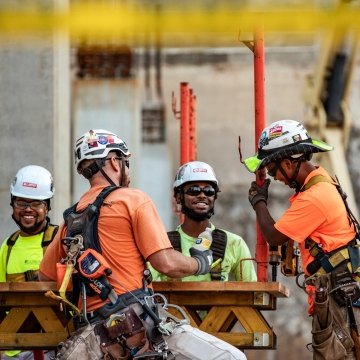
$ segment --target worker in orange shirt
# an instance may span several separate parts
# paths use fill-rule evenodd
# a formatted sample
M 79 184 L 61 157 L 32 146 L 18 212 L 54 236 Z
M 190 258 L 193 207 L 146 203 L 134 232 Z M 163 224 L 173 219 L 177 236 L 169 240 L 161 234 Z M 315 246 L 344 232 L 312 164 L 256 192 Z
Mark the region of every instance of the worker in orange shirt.
M 258 153 L 244 161 L 246 168 L 253 173 L 265 167 L 270 176 L 296 191 L 290 198 L 290 205 L 281 218 L 275 221 L 270 214 L 267 205 L 270 179 L 266 179 L 261 185 L 253 181 L 249 190 L 249 200 L 255 211 L 262 235 L 270 246 L 279 246 L 294 240 L 299 246 L 305 278 L 304 284 L 315 291 L 309 292 L 310 313 L 313 317 L 313 339 L 312 343 L 314 359 L 360 359 L 356 349 L 359 345 L 360 313 L 357 300 L 360 296 L 358 279 L 359 258 L 359 225 L 347 206 L 346 200 L 341 196 L 342 190 L 338 183 L 321 167 L 316 165 L 310 161 L 313 153 L 331 151 L 333 147 L 319 140 L 312 139 L 303 125 L 293 120 L 282 120 L 273 123 L 264 129 L 258 142 Z M 321 316 L 324 304 L 328 304 L 325 324 Z M 326 339 L 319 337 L 318 331 L 330 330 Z
M 74 323 L 77 330 L 57 353 L 56 360 L 97 359 L 175 359 L 200 360 L 205 359 L 246 360 L 246 356 L 235 347 L 190 325 L 186 319 L 174 319 L 158 301 L 159 294 L 154 295 L 150 284 L 149 271 L 146 267 L 147 261 L 158 271 L 174 278 L 179 278 L 195 274 L 199 275 L 210 272 L 212 261 L 212 250 L 192 248 L 188 257 L 173 249 L 154 204 L 147 194 L 138 189 L 129 187 L 130 179 L 130 152 L 125 142 L 114 133 L 103 129 L 94 129 L 83 134 L 76 142 L 74 151 L 76 170 L 89 181 L 89 188 L 81 197 L 79 202 L 64 212 L 64 220 L 54 241 L 50 244 L 40 265 L 40 279 L 64 282 L 59 275 L 64 264 L 68 270 L 72 263 L 77 271 L 72 274 L 72 302 L 82 310 L 74 316 Z

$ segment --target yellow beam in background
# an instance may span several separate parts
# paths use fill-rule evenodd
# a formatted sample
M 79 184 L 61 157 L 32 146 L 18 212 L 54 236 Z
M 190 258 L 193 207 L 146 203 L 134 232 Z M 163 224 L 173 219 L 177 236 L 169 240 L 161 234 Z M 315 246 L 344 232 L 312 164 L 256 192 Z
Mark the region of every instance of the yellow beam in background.
M 127 40 L 130 45 L 143 45 L 145 35 L 159 31 L 164 46 L 216 45 L 217 41 L 222 38 L 236 42 L 239 32 L 252 32 L 261 17 L 266 32 L 297 33 L 315 33 L 322 30 L 331 29 L 351 29 L 358 33 L 360 29 L 360 7 L 343 6 L 338 8 L 298 7 L 278 8 L 274 6 L 270 8 L 231 7 L 218 5 L 210 9 L 198 6 L 179 7 L 163 6 L 160 13 L 156 12 L 154 7 L 144 6 L 126 6 L 112 3 L 94 2 L 73 2 L 67 10 L 51 11 L 32 6 L 22 7 L 18 9 L 12 9 L 0 7 L 0 39 L 25 39 L 35 35 L 57 31 L 67 33 L 72 39 L 87 38 L 95 41 L 110 40 Z

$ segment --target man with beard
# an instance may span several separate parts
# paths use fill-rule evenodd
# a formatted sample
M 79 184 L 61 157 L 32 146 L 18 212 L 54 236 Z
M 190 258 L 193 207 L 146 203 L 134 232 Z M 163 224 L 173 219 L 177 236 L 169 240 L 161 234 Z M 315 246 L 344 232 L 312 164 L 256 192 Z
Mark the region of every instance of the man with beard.
M 200 275 L 194 275 L 183 278 L 182 281 L 208 281 L 215 280 L 226 281 L 230 280 L 245 281 L 257 281 L 257 278 L 250 251 L 245 241 L 239 236 L 228 231 L 218 228 L 210 222 L 210 218 L 214 215 L 214 206 L 219 191 L 218 182 L 213 168 L 205 162 L 197 161 L 192 161 L 183 165 L 178 169 L 173 186 L 174 190 L 174 196 L 177 204 L 178 210 L 184 214 L 184 222 L 174 231 L 168 232 L 169 238 L 174 248 L 180 251 L 185 255 L 189 255 L 189 250 L 195 243 L 200 234 L 207 228 L 210 228 L 212 233 L 212 242 L 211 249 L 213 253 L 214 263 L 210 274 Z M 165 275 L 157 276 L 162 280 L 169 280 Z
M 270 179 L 264 179 L 263 183 L 252 182 L 249 191 L 249 200 L 256 214 L 260 230 L 265 241 L 271 246 L 281 246 L 285 244 L 292 250 L 296 241 L 300 251 L 305 279 L 303 285 L 308 296 L 308 314 L 313 316 L 312 341 L 313 360 L 324 359 L 360 359 L 360 340 L 359 279 L 360 271 L 359 250 L 360 226 L 347 204 L 346 197 L 339 183 L 322 167 L 311 161 L 313 154 L 331 151 L 333 147 L 325 142 L 312 138 L 302 124 L 296 121 L 287 119 L 274 122 L 263 130 L 258 141 L 258 152 L 253 156 L 245 159 L 244 164 L 250 172 L 264 171 L 275 180 L 294 190 L 294 194 L 289 199 L 289 206 L 280 218 L 275 221 L 268 210 L 268 191 Z
M 13 212 L 12 217 L 19 229 L 3 241 L 0 251 L 0 282 L 13 282 L 34 281 L 38 280 L 38 274 L 39 266 L 46 248 L 52 240 L 57 231 L 58 226 L 52 225 L 48 216 L 50 209 L 50 200 L 54 194 L 53 180 L 50 172 L 41 166 L 31 165 L 22 168 L 18 171 L 10 187 L 11 199 L 11 205 Z M 33 353 L 30 351 L 8 350 L 2 355 L 2 359 L 33 359 Z M 51 355 L 49 352 L 45 352 L 45 358 Z

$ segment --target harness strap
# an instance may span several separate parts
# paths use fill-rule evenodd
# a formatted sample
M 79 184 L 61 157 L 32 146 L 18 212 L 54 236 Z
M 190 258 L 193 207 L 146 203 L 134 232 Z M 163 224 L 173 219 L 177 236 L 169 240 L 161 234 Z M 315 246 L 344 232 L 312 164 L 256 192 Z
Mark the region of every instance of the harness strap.
M 330 183 L 337 187 L 340 185 L 334 180 L 330 178 L 323 175 L 317 175 L 313 177 L 300 189 L 300 192 L 307 190 L 314 185 L 320 182 L 325 182 Z
M 212 232 L 212 236 L 213 240 L 210 248 L 213 254 L 213 262 L 219 259 L 223 259 L 227 243 L 227 236 L 225 231 L 216 228 Z M 170 241 L 174 249 L 181 252 L 182 251 L 181 244 L 181 237 L 179 232 L 176 230 L 167 232 Z
M 180 252 L 182 251 L 181 246 L 181 238 L 179 232 L 176 230 L 172 231 L 167 232 L 168 237 L 174 249 Z
M 93 249 L 101 254 L 102 252 L 98 234 L 98 219 L 100 214 L 100 210 L 105 198 L 113 191 L 121 187 L 116 186 L 107 186 L 100 192 L 92 204 L 88 205 L 82 212 L 76 212 L 77 203 L 64 211 L 63 216 L 65 224 L 67 227 L 67 236 L 74 237 L 77 235 L 82 235 L 84 243 L 84 250 Z M 86 279 L 81 276 L 79 272 L 77 272 L 72 274 L 73 294 L 72 303 L 77 304 L 80 297 L 81 287 L 81 283 L 84 282 L 88 286 L 89 281 L 85 281 Z M 86 285 L 87 290 L 91 293 L 91 289 Z M 74 267 L 77 268 L 77 263 Z
M 310 250 L 311 255 L 315 257 L 313 261 L 308 264 L 307 269 L 310 274 L 314 274 L 321 275 L 328 273 L 334 270 L 334 269 L 345 261 L 348 261 L 347 266 L 350 272 L 357 272 L 355 268 L 353 271 L 351 261 L 350 263 L 351 257 L 349 251 L 349 246 L 355 245 L 354 239 L 344 246 L 343 246 L 328 253 L 325 253 L 318 244 L 317 244 L 311 239 L 306 240 L 309 242 L 311 241 Z
M 212 232 L 212 236 L 213 240 L 210 249 L 212 250 L 213 258 L 213 263 L 220 259 L 224 258 L 227 242 L 227 236 L 226 232 L 220 229 L 215 228 Z M 170 241 L 174 249 L 182 253 L 181 244 L 181 237 L 179 232 L 176 230 L 167 232 Z M 215 268 L 210 271 L 210 273 L 212 280 L 221 280 L 221 267 L 216 266 Z

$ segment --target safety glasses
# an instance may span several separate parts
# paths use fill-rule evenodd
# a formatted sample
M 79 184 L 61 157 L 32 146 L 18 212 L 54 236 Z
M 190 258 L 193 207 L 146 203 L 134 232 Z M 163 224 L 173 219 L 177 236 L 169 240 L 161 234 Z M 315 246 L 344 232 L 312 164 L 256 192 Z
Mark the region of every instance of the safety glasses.
M 269 176 L 274 177 L 275 177 L 278 170 L 280 166 L 280 163 L 275 163 L 275 164 L 271 169 L 267 169 L 267 172 Z
M 192 196 L 197 196 L 201 194 L 201 192 L 203 192 L 205 196 L 210 197 L 215 195 L 216 194 L 216 190 L 211 186 L 209 185 L 210 186 L 201 187 L 197 185 L 191 185 L 186 191 L 185 189 L 185 194 Z
M 35 201 L 29 202 L 18 200 L 14 200 L 13 203 L 14 207 L 18 209 L 23 210 L 27 209 L 29 207 L 33 210 L 39 210 L 43 208 L 45 204 L 45 202 L 43 201 Z

